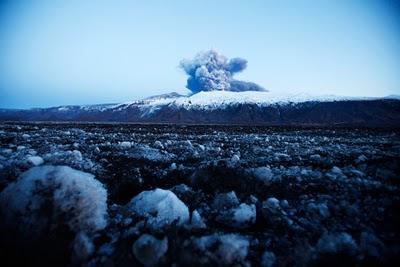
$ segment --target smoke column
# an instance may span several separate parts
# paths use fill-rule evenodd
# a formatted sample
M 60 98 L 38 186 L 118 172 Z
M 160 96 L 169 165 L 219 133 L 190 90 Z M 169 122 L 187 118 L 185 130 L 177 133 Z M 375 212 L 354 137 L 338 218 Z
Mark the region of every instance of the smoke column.
M 192 59 L 185 59 L 180 62 L 180 66 L 189 76 L 186 87 L 194 93 L 197 93 L 201 91 L 237 91 L 235 92 L 244 91 L 266 91 L 263 87 L 251 82 L 241 81 L 233 79 L 233 75 L 244 70 L 247 66 L 247 60 L 240 58 L 233 58 L 228 60 L 226 57 L 214 50 L 211 50 L 199 53 Z

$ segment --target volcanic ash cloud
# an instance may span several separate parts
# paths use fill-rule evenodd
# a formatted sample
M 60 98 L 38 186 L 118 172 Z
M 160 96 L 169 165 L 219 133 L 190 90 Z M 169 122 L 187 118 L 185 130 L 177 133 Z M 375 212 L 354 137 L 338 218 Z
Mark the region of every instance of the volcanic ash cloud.
M 266 91 L 264 88 L 253 82 L 242 81 L 233 79 L 233 75 L 242 71 L 247 67 L 247 60 L 240 58 L 233 58 L 228 60 L 226 57 L 214 50 L 211 50 L 199 53 L 192 59 L 185 59 L 180 62 L 180 66 L 189 76 L 186 87 L 194 93 L 202 91 Z

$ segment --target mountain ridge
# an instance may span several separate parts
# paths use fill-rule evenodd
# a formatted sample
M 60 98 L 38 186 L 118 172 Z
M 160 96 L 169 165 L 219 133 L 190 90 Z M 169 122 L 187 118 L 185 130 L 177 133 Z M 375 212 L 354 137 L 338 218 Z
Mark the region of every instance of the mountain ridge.
M 381 126 L 395 126 L 400 125 L 400 96 L 376 97 L 349 97 L 329 95 L 315 96 L 304 94 L 273 94 L 269 92 L 238 92 L 215 91 L 211 92 L 201 92 L 188 96 L 172 93 L 149 97 L 144 99 L 117 104 L 80 105 L 62 106 L 47 108 L 39 108 L 23 110 L 0 109 L 0 121 L 41 121 L 114 122 L 163 123 L 187 123 L 194 124 L 198 123 L 223 124 L 241 124 L 284 125 L 303 124 Z

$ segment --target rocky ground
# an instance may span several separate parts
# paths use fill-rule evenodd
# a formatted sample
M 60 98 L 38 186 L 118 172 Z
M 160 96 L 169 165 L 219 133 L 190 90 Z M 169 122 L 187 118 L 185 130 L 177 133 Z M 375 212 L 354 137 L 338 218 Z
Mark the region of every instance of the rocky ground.
M 97 266 L 375 266 L 399 266 L 400 238 L 398 227 L 400 223 L 400 131 L 389 129 L 353 129 L 341 128 L 205 126 L 96 124 L 26 124 L 0 124 L 0 166 L 1 258 L 6 265 Z

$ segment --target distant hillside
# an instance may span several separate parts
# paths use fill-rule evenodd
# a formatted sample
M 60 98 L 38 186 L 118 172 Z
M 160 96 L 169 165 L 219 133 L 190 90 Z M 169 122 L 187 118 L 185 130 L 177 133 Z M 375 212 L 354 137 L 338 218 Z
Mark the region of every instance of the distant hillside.
M 151 97 L 141 100 L 118 104 L 75 106 L 65 106 L 49 108 L 41 108 L 22 110 L 0 109 L 0 120 L 5 121 L 69 121 L 86 122 L 90 121 L 103 122 L 171 123 L 182 123 L 239 124 L 284 125 L 303 124 L 377 126 L 400 126 L 400 101 L 397 95 L 384 98 L 323 96 L 311 96 L 302 94 L 290 95 L 276 95 L 266 92 L 231 92 L 215 91 L 213 92 L 203 92 L 190 96 L 184 96 L 174 93 Z

